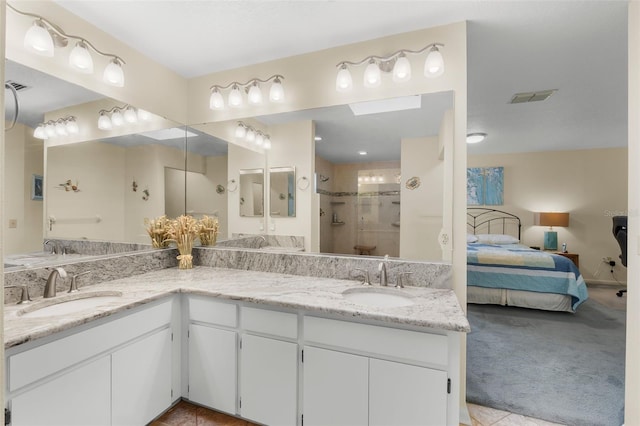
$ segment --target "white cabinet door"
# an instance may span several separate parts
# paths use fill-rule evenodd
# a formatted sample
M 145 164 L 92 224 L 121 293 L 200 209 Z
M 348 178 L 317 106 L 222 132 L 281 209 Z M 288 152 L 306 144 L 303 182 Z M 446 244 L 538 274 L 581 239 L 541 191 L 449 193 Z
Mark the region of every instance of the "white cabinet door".
M 304 389 L 303 394 L 304 400 L 303 407 L 304 425 L 319 426 L 344 425 L 355 426 L 368 424 L 368 370 L 369 360 L 365 357 L 334 351 L 305 346 L 304 351 L 303 373 Z
M 31 425 L 41 425 L 88 426 L 109 425 L 111 420 L 110 385 L 110 356 L 106 356 L 73 370 L 53 380 L 43 384 L 12 399 L 12 426 Z
M 374 359 L 370 359 L 369 384 L 369 401 L 370 411 L 369 426 L 387 426 L 393 424 L 406 426 L 415 425 L 428 425 L 439 426 L 447 424 L 447 375 L 445 371 L 436 370 L 393 362 Z
M 189 328 L 189 400 L 227 413 L 236 414 L 237 360 L 236 332 L 192 324 Z
M 123 425 L 146 424 L 169 407 L 172 402 L 171 388 L 172 380 L 172 360 L 171 329 L 164 329 L 119 350 L 112 354 L 112 383 L 113 425 Z
M 242 416 L 263 424 L 283 426 L 296 424 L 297 410 L 297 344 L 249 335 L 243 335 L 240 359 L 240 383 L 241 405 L 240 411 Z

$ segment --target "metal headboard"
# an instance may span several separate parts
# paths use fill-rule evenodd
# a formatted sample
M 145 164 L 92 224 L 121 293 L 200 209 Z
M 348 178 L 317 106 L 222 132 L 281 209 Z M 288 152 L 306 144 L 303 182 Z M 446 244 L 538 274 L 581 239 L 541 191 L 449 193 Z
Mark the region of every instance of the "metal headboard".
M 467 210 L 467 222 L 468 228 L 475 235 L 479 229 L 486 229 L 486 233 L 497 233 L 501 230 L 503 234 L 507 232 L 507 224 L 517 228 L 517 237 L 519 241 L 521 237 L 521 221 L 519 217 L 510 213 L 494 209 L 470 207 Z M 492 232 L 492 227 L 496 231 Z

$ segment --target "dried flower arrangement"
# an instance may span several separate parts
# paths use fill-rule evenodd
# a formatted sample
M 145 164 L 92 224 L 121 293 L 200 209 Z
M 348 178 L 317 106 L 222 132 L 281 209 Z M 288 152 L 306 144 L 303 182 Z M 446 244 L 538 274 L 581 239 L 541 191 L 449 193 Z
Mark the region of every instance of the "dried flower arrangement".
M 218 218 L 205 215 L 199 221 L 200 228 L 199 231 L 199 237 L 200 241 L 203 246 L 215 246 L 219 227 Z
M 151 238 L 152 244 L 154 248 L 164 248 L 168 246 L 170 242 L 167 235 L 168 225 L 170 221 L 165 215 L 152 219 L 145 218 L 144 221 L 146 228 L 147 232 Z
M 187 215 L 182 215 L 174 220 L 169 221 L 167 228 L 167 236 L 170 241 L 176 242 L 180 254 L 177 257 L 180 269 L 190 269 L 193 267 L 192 260 L 193 260 L 192 253 L 193 244 L 195 239 L 199 233 L 200 225 L 198 221 L 191 216 Z

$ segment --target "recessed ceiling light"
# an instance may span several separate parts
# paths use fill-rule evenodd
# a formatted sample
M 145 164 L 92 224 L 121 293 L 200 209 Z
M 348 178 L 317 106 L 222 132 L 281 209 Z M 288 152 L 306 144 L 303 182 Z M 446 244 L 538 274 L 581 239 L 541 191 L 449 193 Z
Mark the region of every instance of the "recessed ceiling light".
M 367 151 L 358 151 L 358 154 L 363 156 L 367 155 Z
M 387 112 L 399 111 L 413 109 L 417 109 L 421 108 L 421 95 L 414 95 L 410 96 L 399 97 L 381 100 L 348 104 L 355 116 L 373 114 Z
M 314 139 L 316 141 L 322 141 L 322 137 L 320 136 L 315 136 Z
M 486 138 L 487 134 L 485 133 L 471 133 L 467 135 L 466 142 L 469 144 L 473 144 L 481 142 Z

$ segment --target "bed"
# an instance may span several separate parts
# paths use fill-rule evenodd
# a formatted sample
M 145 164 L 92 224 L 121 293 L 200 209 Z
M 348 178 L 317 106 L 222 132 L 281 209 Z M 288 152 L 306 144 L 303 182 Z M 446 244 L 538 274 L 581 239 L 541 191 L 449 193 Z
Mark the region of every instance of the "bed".
M 573 312 L 588 298 L 587 288 L 583 278 L 575 264 L 569 259 L 561 255 L 539 250 L 520 244 L 521 234 L 521 221 L 517 216 L 500 210 L 481 208 L 469 208 L 467 214 L 468 233 L 467 242 L 467 303 L 486 304 L 495 304 L 545 310 Z

